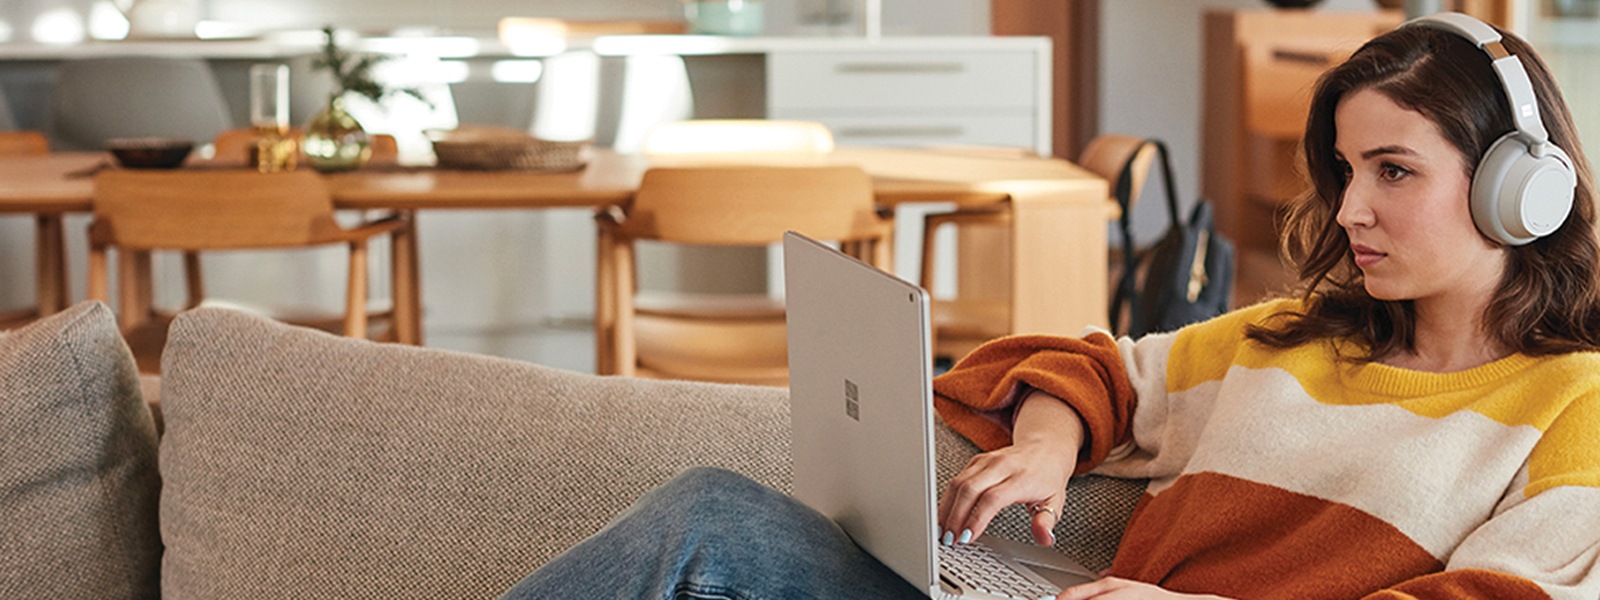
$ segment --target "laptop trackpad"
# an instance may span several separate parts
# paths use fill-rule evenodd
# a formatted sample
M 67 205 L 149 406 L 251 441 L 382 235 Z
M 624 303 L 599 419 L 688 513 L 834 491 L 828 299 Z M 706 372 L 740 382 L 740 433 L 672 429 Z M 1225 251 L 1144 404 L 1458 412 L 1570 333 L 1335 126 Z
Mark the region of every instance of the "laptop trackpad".
M 1079 573 L 1071 572 L 1025 560 L 1017 560 L 1031 570 L 1059 588 L 1064 589 L 1092 581 L 1096 579 Z
M 1098 579 L 1092 572 L 1053 549 L 1017 542 L 1007 539 L 985 535 L 980 538 L 986 544 L 1005 555 L 1011 560 L 1025 566 L 1053 584 L 1063 589 Z

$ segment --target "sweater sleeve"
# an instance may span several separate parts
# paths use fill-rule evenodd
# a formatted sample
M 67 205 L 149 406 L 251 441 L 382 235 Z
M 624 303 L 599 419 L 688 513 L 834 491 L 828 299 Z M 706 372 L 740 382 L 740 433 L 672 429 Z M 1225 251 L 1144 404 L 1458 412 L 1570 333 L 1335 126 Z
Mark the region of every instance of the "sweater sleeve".
M 1506 495 L 1490 517 L 1449 554 L 1442 571 L 1406 581 L 1368 597 L 1372 600 L 1419 599 L 1496 599 L 1549 598 L 1571 600 L 1600 598 L 1600 443 L 1595 442 L 1593 432 L 1600 431 L 1600 394 L 1590 394 L 1573 403 L 1546 429 Z
M 1036 388 L 1066 401 L 1083 418 L 1086 438 L 1078 470 L 1083 473 L 1104 461 L 1112 449 L 1126 442 L 1131 434 L 1131 421 L 1136 399 L 1115 340 L 1101 331 L 1081 339 L 1039 335 L 1012 336 L 992 341 L 971 352 L 948 372 L 934 379 L 935 409 L 945 422 L 987 452 L 1011 444 L 1011 421 L 1023 388 Z
M 1003 337 L 979 347 L 934 381 L 935 409 L 946 423 L 986 452 L 1011 444 L 1011 421 L 1018 402 L 1028 388 L 1037 388 L 1065 401 L 1083 418 L 1086 438 L 1078 462 L 1078 473 L 1089 472 L 1115 457 L 1114 477 L 1152 477 L 1173 475 L 1193 449 L 1194 420 L 1204 418 L 1214 397 L 1214 387 L 1203 384 L 1223 377 L 1243 341 L 1244 327 L 1290 305 L 1277 301 L 1243 309 L 1171 333 L 1116 339 L 1101 330 L 1081 338 L 1035 335 Z

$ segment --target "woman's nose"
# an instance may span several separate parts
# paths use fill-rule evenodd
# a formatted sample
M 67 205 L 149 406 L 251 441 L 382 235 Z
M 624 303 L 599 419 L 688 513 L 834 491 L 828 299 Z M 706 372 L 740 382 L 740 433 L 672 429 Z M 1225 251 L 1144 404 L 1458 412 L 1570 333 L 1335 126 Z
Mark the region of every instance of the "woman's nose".
M 1350 228 L 1371 226 L 1375 221 L 1375 216 L 1367 201 L 1367 196 L 1359 186 L 1352 182 L 1346 186 L 1342 194 L 1340 208 L 1336 216 L 1336 220 L 1341 227 Z

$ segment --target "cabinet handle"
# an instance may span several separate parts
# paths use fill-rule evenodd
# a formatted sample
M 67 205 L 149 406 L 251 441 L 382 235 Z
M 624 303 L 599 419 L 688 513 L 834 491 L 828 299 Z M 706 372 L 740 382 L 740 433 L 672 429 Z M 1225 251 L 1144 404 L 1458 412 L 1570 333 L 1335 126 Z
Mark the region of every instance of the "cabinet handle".
M 836 137 L 870 137 L 881 138 L 904 137 L 956 137 L 964 134 L 964 128 L 960 126 L 913 126 L 891 127 L 843 127 L 835 129 Z
M 852 62 L 835 65 L 835 72 L 839 74 L 887 74 L 960 73 L 965 71 L 965 65 L 958 62 Z
M 1330 66 L 1330 58 L 1326 54 L 1284 49 L 1274 49 L 1271 54 L 1274 61 L 1289 62 L 1322 68 Z

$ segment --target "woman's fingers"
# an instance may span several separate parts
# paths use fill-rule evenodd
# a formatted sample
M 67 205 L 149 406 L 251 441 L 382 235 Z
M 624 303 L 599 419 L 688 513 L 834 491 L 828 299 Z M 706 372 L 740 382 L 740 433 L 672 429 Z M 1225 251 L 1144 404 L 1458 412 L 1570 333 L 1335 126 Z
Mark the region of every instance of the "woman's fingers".
M 1055 545 L 1054 527 L 1058 523 L 1064 507 L 1064 496 L 1057 494 L 1042 502 L 1028 505 L 1028 510 L 1032 513 L 1031 532 L 1036 543 L 1042 546 L 1051 546 Z
M 941 501 L 940 521 L 944 530 L 944 543 L 964 543 L 982 533 L 982 528 L 974 529 L 973 514 L 984 501 L 984 497 L 992 494 L 994 489 L 1010 477 L 1009 468 L 999 463 L 989 453 L 974 457 L 964 470 L 950 481 Z
M 951 480 L 940 501 L 939 518 L 943 537 L 952 543 L 964 543 L 982 534 L 999 511 L 1012 504 L 1043 506 L 1051 510 L 1043 534 L 1035 532 L 1035 540 L 1050 540 L 1049 528 L 1059 514 L 1065 480 L 1051 474 L 1053 470 L 1038 468 L 1038 457 L 1015 446 L 976 456 L 963 471 Z M 1041 517 L 1033 515 L 1035 521 Z

